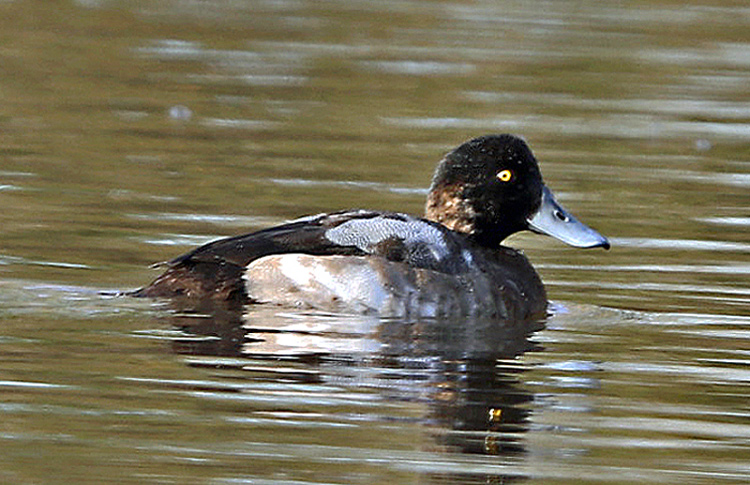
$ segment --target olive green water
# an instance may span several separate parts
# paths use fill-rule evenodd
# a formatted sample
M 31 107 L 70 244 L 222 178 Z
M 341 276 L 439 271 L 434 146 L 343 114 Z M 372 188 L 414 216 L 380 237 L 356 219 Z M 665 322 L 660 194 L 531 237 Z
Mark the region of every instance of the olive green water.
M 46 1 L 0 1 L 0 483 L 392 484 L 397 483 L 747 483 L 750 479 L 750 107 L 750 9 L 735 2 L 305 1 Z M 541 236 L 519 235 L 508 243 L 525 250 L 546 283 L 556 314 L 538 326 L 491 325 L 486 322 L 410 323 L 261 310 L 238 314 L 175 315 L 162 305 L 99 294 L 144 285 L 159 272 L 147 267 L 213 238 L 258 229 L 304 214 L 358 207 L 420 213 L 433 166 L 443 153 L 470 137 L 493 132 L 522 133 L 534 149 L 547 182 L 571 212 L 612 239 L 612 251 L 581 251 Z

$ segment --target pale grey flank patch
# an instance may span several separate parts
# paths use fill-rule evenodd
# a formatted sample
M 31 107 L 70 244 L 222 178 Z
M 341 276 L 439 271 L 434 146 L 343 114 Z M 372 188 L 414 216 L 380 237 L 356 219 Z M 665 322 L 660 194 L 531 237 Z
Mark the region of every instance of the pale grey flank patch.
M 402 241 L 407 248 L 421 248 L 428 249 L 437 262 L 449 255 L 449 250 L 441 232 L 434 227 L 421 221 L 410 219 L 405 221 L 384 217 L 375 217 L 364 219 L 356 219 L 341 224 L 326 231 L 326 236 L 330 241 L 343 246 L 353 246 L 369 253 L 380 243 L 390 238 L 396 238 Z

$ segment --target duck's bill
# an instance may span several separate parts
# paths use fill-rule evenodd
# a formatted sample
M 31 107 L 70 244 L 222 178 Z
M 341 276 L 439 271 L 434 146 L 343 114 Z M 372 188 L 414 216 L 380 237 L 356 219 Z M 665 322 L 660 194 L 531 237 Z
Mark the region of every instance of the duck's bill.
M 527 221 L 529 229 L 535 232 L 551 236 L 575 247 L 586 248 L 602 247 L 606 249 L 610 249 L 610 243 L 604 236 L 579 221 L 563 208 L 555 199 L 551 191 L 545 186 L 543 190 L 541 206 Z

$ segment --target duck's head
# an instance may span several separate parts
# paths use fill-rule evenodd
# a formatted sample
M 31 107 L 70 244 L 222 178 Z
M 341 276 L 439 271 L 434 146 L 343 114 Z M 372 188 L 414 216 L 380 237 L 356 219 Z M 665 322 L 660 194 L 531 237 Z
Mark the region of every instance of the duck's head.
M 427 201 L 426 217 L 442 224 L 453 230 L 466 233 L 479 243 L 489 247 L 496 246 L 513 233 L 526 230 L 549 235 L 575 247 L 590 248 L 598 247 L 609 248 L 609 241 L 597 232 L 577 220 L 556 201 L 551 191 L 545 186 L 536 160 L 525 141 L 514 135 L 503 134 L 484 136 L 470 140 L 447 154 L 437 167 Z

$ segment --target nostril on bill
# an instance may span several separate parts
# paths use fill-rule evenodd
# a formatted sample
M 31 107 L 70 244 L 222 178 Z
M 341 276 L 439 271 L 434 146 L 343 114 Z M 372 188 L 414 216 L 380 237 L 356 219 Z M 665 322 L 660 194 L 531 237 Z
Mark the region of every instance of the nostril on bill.
M 569 221 L 569 217 L 563 212 L 559 210 L 557 210 L 554 212 L 554 216 L 558 219 L 563 222 L 567 222 Z

